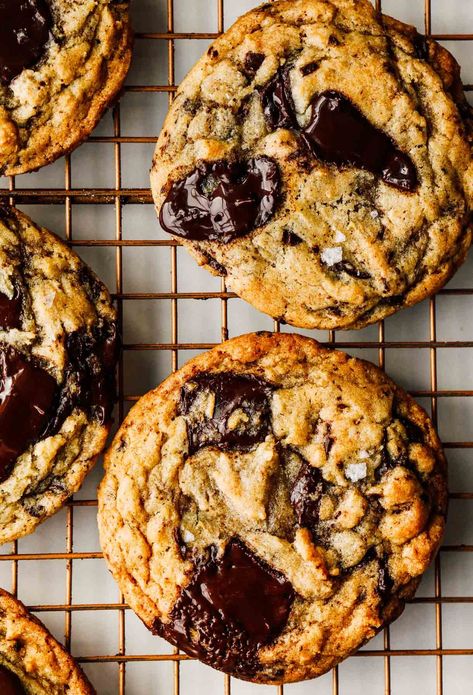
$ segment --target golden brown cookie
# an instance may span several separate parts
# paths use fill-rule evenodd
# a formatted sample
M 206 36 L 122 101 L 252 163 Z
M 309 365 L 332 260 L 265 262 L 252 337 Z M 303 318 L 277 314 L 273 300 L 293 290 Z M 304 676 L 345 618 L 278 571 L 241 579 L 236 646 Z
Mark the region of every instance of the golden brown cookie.
M 282 683 L 318 676 L 352 653 L 402 612 L 438 547 L 444 527 L 447 501 L 446 464 L 441 445 L 427 414 L 377 367 L 297 335 L 260 333 L 238 337 L 192 360 L 134 405 L 106 456 L 106 474 L 99 490 L 99 526 L 104 556 L 127 601 L 151 631 L 210 665 L 241 678 L 263 683 Z
M 73 149 L 90 134 L 106 109 L 119 93 L 128 70 L 131 59 L 131 29 L 128 15 L 129 3 L 110 0 L 29 0 L 20 3 L 16 0 L 6 0 L 0 4 L 0 173 L 11 175 L 31 171 L 51 162 Z
M 111 425 L 111 416 L 115 395 L 115 366 L 117 346 L 116 314 L 107 290 L 97 277 L 65 243 L 17 210 L 0 207 L 0 544 L 32 532 L 36 526 L 58 510 L 72 493 L 77 491 L 103 448 Z
M 162 227 L 177 238 L 211 273 L 226 276 L 227 286 L 264 313 L 294 325 L 311 328 L 360 328 L 417 302 L 441 288 L 464 259 L 471 242 L 471 216 L 473 193 L 470 110 L 464 97 L 458 64 L 446 50 L 409 26 L 377 14 L 368 0 L 278 0 L 250 11 L 213 44 L 181 84 L 158 141 L 151 176 L 153 194 Z
M 70 655 L 39 620 L 28 612 L 24 605 L 4 590 L 0 589 L 0 694 L 5 695 L 95 695 L 95 691 L 78 665 Z

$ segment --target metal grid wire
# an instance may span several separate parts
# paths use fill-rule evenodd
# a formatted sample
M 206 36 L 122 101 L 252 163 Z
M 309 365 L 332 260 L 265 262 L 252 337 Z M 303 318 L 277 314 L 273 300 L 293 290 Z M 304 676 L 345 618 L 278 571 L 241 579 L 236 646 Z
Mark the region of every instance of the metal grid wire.
M 119 321 L 122 328 L 124 302 L 131 300 L 166 300 L 170 306 L 170 341 L 157 343 L 124 343 L 124 354 L 133 351 L 168 351 L 171 369 L 177 369 L 180 351 L 202 350 L 213 347 L 215 342 L 180 342 L 178 328 L 178 300 L 220 299 L 220 328 L 222 341 L 227 339 L 229 331 L 228 302 L 236 296 L 227 291 L 223 278 L 219 292 L 183 292 L 178 290 L 178 242 L 173 240 L 125 239 L 122 234 L 124 205 L 136 203 L 153 204 L 148 188 L 128 188 L 122 186 L 122 173 L 127 165 L 122 145 L 154 144 L 156 133 L 146 136 L 121 136 L 120 103 L 113 108 L 113 136 L 91 136 L 88 142 L 112 144 L 114 152 L 114 187 L 81 189 L 73 186 L 71 156 L 64 159 L 64 188 L 42 189 L 17 188 L 14 178 L 9 179 L 9 189 L 0 189 L 0 195 L 7 196 L 13 205 L 38 204 L 63 205 L 65 213 L 65 235 L 72 247 L 111 247 L 114 251 L 116 281 L 113 296 L 118 308 Z M 81 507 L 97 507 L 96 499 L 71 499 L 66 506 L 65 552 L 19 552 L 17 542 L 13 543 L 10 551 L 0 555 L 0 563 L 11 563 L 11 592 L 17 594 L 19 562 L 57 560 L 64 561 L 66 569 L 65 604 L 30 605 L 35 613 L 64 613 L 64 643 L 70 649 L 72 616 L 82 611 L 112 611 L 118 614 L 118 653 L 77 657 L 80 662 L 86 664 L 114 663 L 118 665 L 118 694 L 128 694 L 126 666 L 134 662 L 173 661 L 173 695 L 184 695 L 181 686 L 181 662 L 189 658 L 181 653 L 135 654 L 127 653 L 125 613 L 128 609 L 121 596 L 119 602 L 101 603 L 76 603 L 73 599 L 73 570 L 75 561 L 101 559 L 101 552 L 74 552 L 74 511 Z M 391 649 L 390 628 L 385 629 L 381 648 L 368 648 L 357 653 L 358 657 L 378 657 L 384 661 L 384 687 L 379 693 L 392 694 L 391 658 L 402 656 L 432 656 L 436 662 L 436 695 L 444 694 L 443 657 L 458 655 L 473 657 L 473 644 L 460 648 L 444 648 L 442 634 L 442 610 L 446 603 L 473 604 L 473 595 L 449 596 L 442 595 L 442 559 L 449 553 L 473 553 L 473 545 L 451 544 L 442 547 L 435 563 L 434 574 L 434 595 L 415 598 L 412 602 L 433 604 L 435 611 L 435 647 L 427 649 Z M 385 367 L 385 349 L 423 349 L 429 352 L 430 385 L 427 389 L 412 391 L 412 395 L 429 400 L 434 423 L 437 421 L 437 405 L 440 398 L 473 397 L 473 390 L 447 390 L 438 388 L 437 349 L 473 349 L 473 341 L 437 340 L 436 298 L 431 298 L 429 308 L 429 339 L 422 341 L 394 341 L 386 339 L 384 321 L 378 324 L 377 340 L 346 341 L 333 331 L 328 331 L 325 344 L 342 348 L 376 350 L 380 367 Z M 167 94 L 171 104 L 177 87 L 175 77 L 175 48 L 179 41 L 215 39 L 224 29 L 225 0 L 208 0 L 209 4 L 216 3 L 217 26 L 214 33 L 176 32 L 174 0 L 156 0 L 156 4 L 164 4 L 167 15 L 167 31 L 158 33 L 137 33 L 136 43 L 153 41 L 165 42 L 167 50 L 167 84 L 125 86 L 125 92 L 145 93 L 150 92 Z M 171 283 L 169 292 L 124 292 L 124 247 L 168 247 L 170 257 Z M 74 239 L 72 216 L 73 206 L 83 204 L 113 206 L 115 217 L 114 239 Z M 473 41 L 473 34 L 432 34 L 432 4 L 439 8 L 439 0 L 414 0 L 424 6 L 425 34 L 445 41 Z M 124 392 L 124 358 L 122 354 L 119 365 L 119 391 L 118 420 L 122 420 L 128 402 L 137 401 L 138 395 Z M 448 441 L 443 443 L 447 450 L 473 449 L 473 441 Z M 473 294 L 473 288 L 443 289 L 439 295 L 466 296 Z M 336 667 L 332 672 L 331 683 L 332 695 L 343 695 Z M 451 492 L 450 499 L 473 500 L 472 492 Z M 230 695 L 234 683 L 230 677 L 223 675 L 224 695 Z M 377 10 L 382 11 L 383 0 L 373 0 Z M 279 695 L 283 695 L 284 686 L 276 686 L 273 691 Z M 280 330 L 279 323 L 274 321 L 274 331 Z M 473 91 L 473 85 L 467 85 L 467 91 Z

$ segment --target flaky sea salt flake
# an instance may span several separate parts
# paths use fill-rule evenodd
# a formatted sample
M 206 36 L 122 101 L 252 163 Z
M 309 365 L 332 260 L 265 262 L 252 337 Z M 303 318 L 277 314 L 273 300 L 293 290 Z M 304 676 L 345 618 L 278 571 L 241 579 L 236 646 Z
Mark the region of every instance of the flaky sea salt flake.
M 358 463 L 352 463 L 347 466 L 345 470 L 345 476 L 354 483 L 365 478 L 367 474 L 367 465 L 363 461 Z
M 321 259 L 324 264 L 330 267 L 342 261 L 343 256 L 343 252 L 341 247 L 328 247 L 323 249 L 321 253 Z

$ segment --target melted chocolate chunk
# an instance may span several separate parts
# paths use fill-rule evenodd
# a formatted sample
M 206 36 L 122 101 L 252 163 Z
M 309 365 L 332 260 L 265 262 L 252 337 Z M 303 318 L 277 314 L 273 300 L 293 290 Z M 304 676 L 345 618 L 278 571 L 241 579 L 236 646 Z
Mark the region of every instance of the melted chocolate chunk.
M 283 231 L 282 240 L 283 244 L 291 246 L 296 246 L 300 245 L 303 241 L 299 236 L 289 229 L 284 229 Z
M 397 415 L 397 419 L 400 421 L 404 428 L 407 436 L 410 443 L 424 443 L 424 434 L 421 428 L 416 424 L 410 420 L 399 415 Z
M 186 416 L 190 456 L 202 447 L 212 445 L 227 449 L 249 450 L 265 439 L 270 430 L 270 412 L 269 399 L 272 389 L 271 385 L 256 376 L 224 372 L 199 375 L 184 385 L 181 391 L 180 413 Z M 214 395 L 213 414 L 209 417 L 205 411 L 205 406 L 201 407 L 204 412 L 199 412 L 199 400 L 207 394 Z M 230 419 L 232 415 L 238 415 L 237 411 L 241 411 L 242 418 L 232 425 Z
M 409 156 L 400 151 L 389 137 L 370 123 L 358 109 L 343 94 L 333 91 L 326 91 L 315 97 L 312 103 L 312 113 L 310 122 L 304 131 L 305 140 L 315 155 L 323 161 L 338 165 L 359 167 L 379 176 L 388 184 L 407 192 L 413 192 L 418 184 L 416 168 Z
M 171 622 L 165 625 L 156 619 L 153 630 L 187 653 L 226 672 L 248 678 L 259 670 L 258 650 L 273 641 L 285 627 L 295 595 L 291 583 L 280 573 L 253 554 L 251 550 L 238 539 L 231 539 L 221 559 L 217 558 L 215 550 L 211 549 L 210 557 L 200 563 L 191 582 L 182 592 L 171 613 Z
M 262 64 L 265 58 L 265 55 L 261 53 L 256 53 L 251 51 L 246 54 L 244 62 L 245 71 L 250 75 L 254 75 Z
M 312 112 L 309 124 L 302 132 L 302 138 L 312 153 L 320 160 L 338 165 L 359 167 L 381 177 L 386 183 L 406 192 L 413 192 L 418 186 L 417 171 L 410 157 L 398 149 L 391 138 L 371 124 L 359 110 L 341 93 L 334 91 L 325 91 L 314 98 L 312 102 Z M 289 80 L 289 71 L 281 69 L 261 92 L 263 110 L 269 127 L 301 130 L 296 118 Z
M 296 515 L 299 525 L 315 531 L 319 521 L 319 510 L 321 498 L 328 486 L 319 469 L 312 467 L 307 461 L 303 461 L 291 492 L 290 499 Z
M 26 695 L 26 692 L 22 685 L 21 681 L 14 673 L 3 666 L 0 666 L 0 691 L 1 695 Z
M 67 340 L 68 365 L 66 369 L 64 381 L 57 400 L 55 415 L 50 421 L 44 436 L 52 435 L 59 429 L 62 423 L 72 412 L 76 407 L 87 411 L 102 424 L 109 421 L 115 399 L 115 381 L 114 368 L 117 356 L 118 344 L 116 325 L 109 323 L 105 323 L 91 332 L 81 330 L 70 334 Z
M 3 0 L 0 4 L 0 82 L 6 86 L 19 74 L 25 69 L 35 64 L 42 55 L 49 37 L 49 33 L 52 23 L 48 5 L 42 0 Z
M 299 127 L 295 114 L 295 111 L 290 88 L 288 71 L 280 69 L 275 76 L 261 91 L 262 104 L 265 117 L 269 127 L 276 129 L 279 128 L 298 129 Z
M 0 293 L 0 330 L 21 329 L 22 297 L 16 287 L 11 299 L 3 293 Z
M 280 175 L 278 165 L 266 156 L 251 158 L 248 162 L 231 163 L 223 161 L 202 164 L 182 180 L 173 185 L 160 211 L 160 223 L 166 231 L 179 237 L 200 241 L 218 241 L 224 244 L 249 233 L 254 229 L 267 223 L 274 213 L 278 201 L 280 185 Z
M 317 61 L 313 61 L 300 68 L 300 71 L 303 76 L 307 76 L 307 75 L 311 74 L 317 70 L 319 66 L 319 62 Z
M 114 324 L 106 324 L 91 334 L 81 331 L 70 334 L 67 344 L 68 363 L 63 384 L 59 388 L 54 378 L 48 372 L 29 362 L 12 347 L 2 346 L 0 350 L 0 483 L 8 477 L 17 458 L 33 443 L 56 433 L 64 421 L 76 407 L 86 410 L 102 424 L 109 419 L 115 396 L 114 366 L 116 361 L 117 343 L 116 330 Z
M 54 378 L 44 370 L 29 363 L 17 352 L 11 347 L 3 346 L 0 352 L 0 481 L 3 482 L 9 475 L 16 459 L 35 441 L 41 436 L 48 422 L 51 410 L 54 404 L 57 384 Z

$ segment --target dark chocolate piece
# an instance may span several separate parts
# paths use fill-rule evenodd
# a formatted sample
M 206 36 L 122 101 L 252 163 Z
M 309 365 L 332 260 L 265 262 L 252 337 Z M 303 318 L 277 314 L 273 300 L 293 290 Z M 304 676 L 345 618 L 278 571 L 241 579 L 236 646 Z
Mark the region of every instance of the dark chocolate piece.
M 10 299 L 5 293 L 0 293 L 0 330 L 21 329 L 22 297 L 16 286 L 12 296 Z
M 48 436 L 55 433 L 64 421 L 73 411 L 77 407 L 87 411 L 102 424 L 109 421 L 115 399 L 115 379 L 114 368 L 117 356 L 118 342 L 115 324 L 105 323 L 89 332 L 81 330 L 72 333 L 68 336 L 67 345 L 68 362 L 62 387 L 57 400 L 56 411 L 48 426 L 44 436 Z
M 418 184 L 416 169 L 410 157 L 399 150 L 391 138 L 371 124 L 359 110 L 343 94 L 333 91 L 327 91 L 316 96 L 312 102 L 312 113 L 310 122 L 304 131 L 305 139 L 312 151 L 320 160 L 338 165 L 359 167 L 379 176 L 388 184 L 407 192 L 413 192 Z
M 217 558 L 215 549 L 211 548 L 210 557 L 200 563 L 190 584 L 184 588 L 171 613 L 171 622 L 165 625 L 156 619 L 153 630 L 187 653 L 226 672 L 248 678 L 259 670 L 258 652 L 259 648 L 272 642 L 285 627 L 295 595 L 292 585 L 280 572 L 276 571 L 255 555 L 241 540 L 233 538 L 227 545 L 222 558 Z
M 190 456 L 203 446 L 216 446 L 227 449 L 249 450 L 265 439 L 270 430 L 270 412 L 269 399 L 272 389 L 271 385 L 263 380 L 251 375 L 223 372 L 198 375 L 184 385 L 181 391 L 180 414 L 187 416 L 187 426 Z M 200 397 L 208 393 L 213 393 L 215 399 L 212 417 L 207 417 L 204 412 L 199 412 L 195 407 Z M 229 429 L 229 419 L 236 410 L 241 410 L 244 416 L 237 426 Z
M 29 363 L 17 351 L 10 347 L 4 345 L 0 351 L 0 481 L 4 481 L 8 477 L 17 458 L 27 449 L 29 445 L 40 437 L 48 422 L 51 410 L 54 404 L 57 387 L 55 379 L 44 370 Z
M 317 61 L 313 61 L 300 68 L 300 71 L 303 76 L 307 76 L 307 75 L 311 74 L 317 70 L 319 66 L 319 62 Z
M 5 667 L 0 665 L 0 691 L 1 695 L 26 695 L 26 692 L 19 678 L 11 671 Z
M 316 530 L 319 520 L 319 510 L 321 498 L 329 485 L 323 478 L 320 470 L 311 466 L 307 461 L 303 461 L 291 492 L 290 500 L 296 514 L 299 525 L 308 528 L 316 534 Z
M 43 54 L 45 45 L 49 38 L 49 31 L 52 25 L 51 17 L 48 6 L 43 0 L 1 0 L 0 5 L 0 82 L 6 86 L 19 74 L 25 69 L 35 64 Z
M 186 177 L 172 186 L 160 211 L 160 223 L 166 231 L 179 237 L 200 241 L 218 241 L 224 244 L 249 233 L 254 229 L 267 223 L 274 213 L 278 201 L 280 186 L 280 175 L 278 165 L 268 157 L 260 156 L 241 162 L 232 163 L 224 161 L 201 164 Z
M 249 75 L 254 75 L 262 64 L 265 58 L 265 55 L 261 53 L 256 53 L 251 51 L 246 54 L 244 64 L 245 70 Z
M 424 443 L 424 434 L 421 428 L 416 424 L 410 420 L 399 415 L 399 414 L 395 417 L 400 421 L 404 428 L 406 432 L 407 437 L 410 443 Z
M 295 114 L 294 106 L 289 83 L 289 75 L 288 70 L 280 69 L 275 76 L 261 91 L 262 104 L 265 117 L 269 127 L 275 129 L 279 128 L 298 129 L 299 127 Z
M 303 241 L 300 237 L 291 230 L 287 228 L 283 230 L 282 240 L 283 244 L 291 246 L 296 246 L 300 245 Z
M 372 276 L 367 272 L 355 267 L 352 263 L 348 261 L 343 260 L 330 266 L 330 270 L 336 272 L 343 272 L 347 274 L 352 277 L 359 279 L 368 279 Z
M 386 183 L 406 192 L 413 192 L 418 186 L 417 171 L 410 157 L 398 149 L 391 138 L 371 124 L 359 110 L 341 93 L 329 90 L 317 95 L 312 102 L 312 112 L 309 124 L 302 132 L 302 137 L 312 153 L 321 160 L 341 166 L 353 166 L 365 169 L 382 178 Z M 261 92 L 263 110 L 268 124 L 272 128 L 288 128 L 301 131 L 296 118 L 290 87 L 288 69 L 280 70 Z
M 86 410 L 93 417 L 103 424 L 109 419 L 115 398 L 115 383 L 114 370 L 117 348 L 116 328 L 114 324 L 105 324 L 91 333 L 79 330 L 68 337 L 67 345 L 68 361 L 62 386 L 58 387 L 56 381 L 48 372 L 28 361 L 19 353 L 11 347 L 4 345 L 0 347 L 0 482 L 8 478 L 16 459 L 33 443 L 56 433 L 64 421 L 76 407 Z

